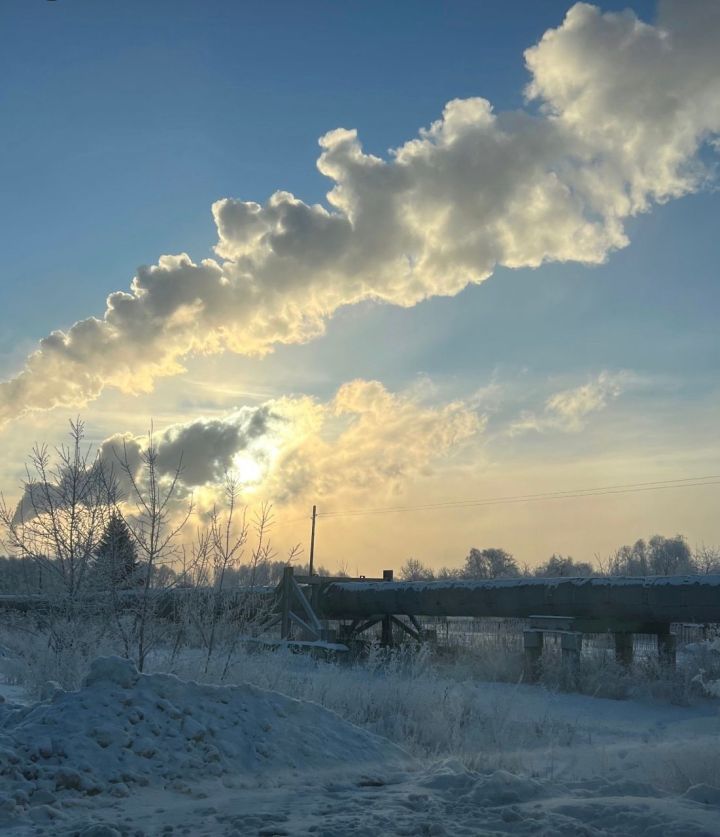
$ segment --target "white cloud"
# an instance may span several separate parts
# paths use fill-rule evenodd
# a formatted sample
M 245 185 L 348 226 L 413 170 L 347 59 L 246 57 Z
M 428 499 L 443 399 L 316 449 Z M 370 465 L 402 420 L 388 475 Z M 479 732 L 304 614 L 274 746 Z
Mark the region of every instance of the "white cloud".
M 697 152 L 720 131 L 720 71 L 717 42 L 720 32 L 720 4 L 714 0 L 676 0 L 662 5 L 657 26 L 641 23 L 632 12 L 602 14 L 594 6 L 579 4 L 570 9 L 564 22 L 527 51 L 529 109 L 497 114 L 483 98 L 450 101 L 439 120 L 384 159 L 364 153 L 355 131 L 338 129 L 323 136 L 318 167 L 332 182 L 328 208 L 304 203 L 287 192 L 276 192 L 264 205 L 225 198 L 212 206 L 218 232 L 217 259 L 194 264 L 186 254 L 160 257 L 157 265 L 141 268 L 127 292 L 111 294 L 104 317 L 83 320 L 44 339 L 18 376 L 0 385 L 0 422 L 33 410 L 82 405 L 110 385 L 129 392 L 150 391 L 157 377 L 177 373 L 184 356 L 199 352 L 267 353 L 277 344 L 307 341 L 323 333 L 325 321 L 341 306 L 370 298 L 408 307 L 432 295 L 455 295 L 469 283 L 484 281 L 498 265 L 532 268 L 549 261 L 602 262 L 611 250 L 627 245 L 624 220 L 654 204 L 698 189 L 707 175 Z
M 508 431 L 511 436 L 530 431 L 559 430 L 565 432 L 578 432 L 584 428 L 588 418 L 591 414 L 605 409 L 609 403 L 621 395 L 628 387 L 634 379 L 630 373 L 624 371 L 612 373 L 603 370 L 596 378 L 583 385 L 558 392 L 547 398 L 542 413 L 524 412 L 520 418 L 511 424 Z
M 321 498 L 336 498 L 341 494 L 356 496 L 379 489 L 385 493 L 396 493 L 410 480 L 429 473 L 432 466 L 443 461 L 455 450 L 482 430 L 485 422 L 465 401 L 454 401 L 436 406 L 425 405 L 414 393 L 394 394 L 387 391 L 379 382 L 356 380 L 341 386 L 332 400 L 323 406 L 308 399 L 282 401 L 289 415 L 295 415 L 296 431 L 282 448 L 267 481 L 267 489 L 271 496 L 289 500 L 302 493 Z

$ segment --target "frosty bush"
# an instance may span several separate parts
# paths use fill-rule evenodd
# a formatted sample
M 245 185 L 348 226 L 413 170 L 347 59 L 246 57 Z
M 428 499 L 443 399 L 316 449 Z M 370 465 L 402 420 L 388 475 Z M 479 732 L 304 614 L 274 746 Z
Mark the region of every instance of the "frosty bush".
M 4 623 L 3 640 L 7 654 L 0 661 L 0 675 L 4 675 L 6 681 L 23 686 L 29 698 L 37 699 L 45 693 L 49 683 L 55 683 L 64 689 L 76 689 L 85 675 L 92 660 L 104 653 L 116 653 L 120 650 L 118 641 L 105 628 L 102 622 L 86 620 L 80 632 L 75 619 L 53 618 L 52 631 L 58 636 L 52 641 L 43 626 L 33 618 L 25 616 L 16 617 Z

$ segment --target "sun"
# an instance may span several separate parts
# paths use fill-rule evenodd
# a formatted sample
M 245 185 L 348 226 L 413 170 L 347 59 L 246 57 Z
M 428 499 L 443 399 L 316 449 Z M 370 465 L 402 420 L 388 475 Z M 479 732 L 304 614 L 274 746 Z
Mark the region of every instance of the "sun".
M 261 482 L 267 470 L 267 465 L 254 457 L 253 455 L 246 452 L 242 452 L 233 458 L 233 470 L 238 480 L 242 485 L 247 486 L 256 485 Z
M 259 486 L 264 481 L 278 454 L 280 449 L 279 445 L 265 438 L 251 447 L 237 453 L 233 458 L 233 473 L 235 477 L 242 486 L 249 489 Z

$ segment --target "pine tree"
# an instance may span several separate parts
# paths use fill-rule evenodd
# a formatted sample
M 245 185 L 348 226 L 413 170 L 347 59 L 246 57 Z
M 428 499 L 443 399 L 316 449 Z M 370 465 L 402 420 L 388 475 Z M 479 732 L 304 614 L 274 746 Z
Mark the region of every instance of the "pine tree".
M 123 519 L 118 515 L 113 515 L 109 521 L 97 549 L 95 566 L 105 583 L 122 586 L 131 586 L 138 567 L 138 562 L 136 550 L 129 528 Z

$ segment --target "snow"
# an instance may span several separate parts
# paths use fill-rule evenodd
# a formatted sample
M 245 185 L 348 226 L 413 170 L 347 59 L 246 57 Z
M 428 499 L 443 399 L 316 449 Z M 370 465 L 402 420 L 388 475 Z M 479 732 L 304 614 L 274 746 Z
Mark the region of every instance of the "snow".
M 720 718 L 716 701 L 687 706 L 609 700 L 547 691 L 539 686 L 461 681 L 455 693 L 436 671 L 401 681 L 392 670 L 332 666 L 281 653 L 258 652 L 242 660 L 241 672 L 258 680 L 262 670 L 289 689 L 330 702 L 345 689 L 348 708 L 361 691 L 368 718 L 377 717 L 376 728 L 398 731 L 406 717 L 387 724 L 387 715 L 405 715 L 412 702 L 389 702 L 390 688 L 412 692 L 438 722 L 432 730 L 439 751 L 454 721 L 449 704 L 441 704 L 432 684 L 475 712 L 460 741 L 451 744 L 464 757 L 409 757 L 406 750 L 309 700 L 299 700 L 252 685 L 209 686 L 167 674 L 139 674 L 129 662 L 115 657 L 96 659 L 79 691 L 68 692 L 49 686 L 45 700 L 27 706 L 0 702 L 0 831 L 14 837 L 34 834 L 115 837 L 119 835 L 321 835 L 328 837 L 509 834 L 526 835 L 720 835 Z
M 628 587 L 636 588 L 691 587 L 720 587 L 720 574 L 709 574 L 697 575 L 689 574 L 668 576 L 607 576 L 595 577 L 591 576 L 567 577 L 530 577 L 483 579 L 452 579 L 436 581 L 350 581 L 334 581 L 329 588 L 348 592 L 367 591 L 378 591 L 382 592 L 407 591 L 490 590 L 506 588 L 523 588 L 530 587 L 553 588 L 561 586 L 571 586 L 607 588 Z
M 22 686 L 5 683 L 0 680 L 0 704 L 5 702 L 20 703 L 25 703 L 25 690 Z
M 242 642 L 248 645 L 256 644 L 279 649 L 304 649 L 308 651 L 316 651 L 340 653 L 345 653 L 349 651 L 348 645 L 339 643 L 321 640 L 286 640 L 263 637 L 256 637 L 248 636 L 242 638 Z
M 58 792 L 76 791 L 85 795 L 108 794 L 127 797 L 131 785 L 160 785 L 182 791 L 189 782 L 211 776 L 289 774 L 341 765 L 350 753 L 355 765 L 407 761 L 406 753 L 385 740 L 350 724 L 316 704 L 297 700 L 250 685 L 214 686 L 182 681 L 171 674 L 140 675 L 131 662 L 112 656 L 95 660 L 81 690 L 69 693 L 57 688 L 48 700 L 29 706 L 0 705 L 0 772 L 4 786 L 16 800 L 36 799 L 38 795 L 53 803 Z

